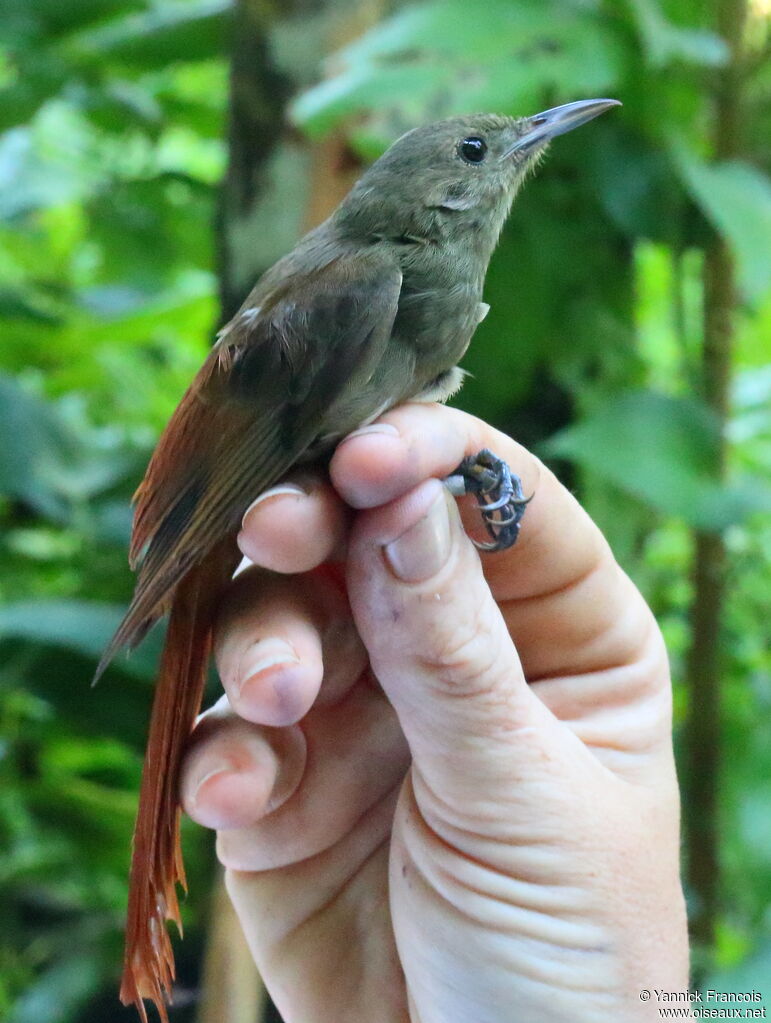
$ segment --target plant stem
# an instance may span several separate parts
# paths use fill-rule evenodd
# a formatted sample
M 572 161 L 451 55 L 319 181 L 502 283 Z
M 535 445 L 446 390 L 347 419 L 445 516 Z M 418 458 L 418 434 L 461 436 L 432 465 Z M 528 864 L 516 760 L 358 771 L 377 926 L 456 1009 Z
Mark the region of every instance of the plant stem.
M 689 716 L 686 728 L 686 832 L 688 851 L 688 884 L 694 903 L 691 914 L 692 939 L 701 947 L 714 944 L 719 898 L 719 790 L 721 763 L 721 642 L 726 590 L 727 552 L 722 532 L 694 531 L 692 576 L 694 591 L 691 613 L 691 643 L 686 666 L 686 679 L 689 695 Z M 716 418 L 719 434 L 716 472 L 718 484 L 725 480 L 727 464 L 727 426 L 729 418 L 734 321 L 737 304 L 735 262 L 724 238 L 715 232 L 706 247 L 703 274 L 704 318 L 701 370 L 702 396 Z M 730 57 L 717 80 L 714 96 L 713 154 L 716 161 L 730 160 L 740 153 L 743 66 L 742 45 L 747 14 L 747 0 L 716 0 L 717 29 L 729 45 Z

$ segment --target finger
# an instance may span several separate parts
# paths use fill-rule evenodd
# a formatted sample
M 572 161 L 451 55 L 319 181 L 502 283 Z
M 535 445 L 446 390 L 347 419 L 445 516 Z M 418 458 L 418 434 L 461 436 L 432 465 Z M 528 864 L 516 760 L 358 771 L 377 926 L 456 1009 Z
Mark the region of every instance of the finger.
M 349 541 L 348 583 L 353 613 L 376 674 L 398 714 L 413 755 L 415 770 L 439 800 L 456 807 L 480 806 L 480 792 L 486 800 L 507 799 L 518 781 L 532 774 L 534 762 L 543 766 L 544 752 L 559 725 L 528 688 L 505 623 L 485 581 L 478 555 L 463 532 L 455 503 L 438 480 L 428 480 L 399 500 L 359 515 Z
M 462 412 L 440 406 L 413 405 L 394 410 L 386 417 L 393 431 L 353 436 L 337 447 L 331 476 L 347 500 L 369 505 L 399 492 L 421 473 L 442 477 L 466 454 L 487 447 L 506 460 L 524 480 L 525 493 L 533 495 L 525 515 L 519 542 L 505 553 L 481 556 L 484 574 L 516 646 L 525 675 L 552 712 L 614 769 L 632 770 L 629 754 L 660 752 L 662 764 L 670 757 L 671 693 L 666 655 L 658 628 L 642 597 L 618 566 L 604 537 L 583 509 L 545 466 L 515 442 Z M 639 770 L 648 770 L 647 761 L 638 761 Z
M 531 496 L 517 544 L 505 552 L 483 555 L 484 574 L 505 616 L 529 679 L 533 680 L 565 673 L 585 673 L 632 662 L 651 635 L 652 618 L 640 596 L 618 567 L 601 532 L 569 492 L 538 459 L 507 436 L 459 410 L 436 405 L 413 404 L 396 408 L 377 422 L 378 432 L 353 434 L 339 445 L 331 465 L 332 480 L 344 498 L 357 507 L 375 507 L 403 494 L 427 477 L 445 477 L 467 455 L 486 447 L 505 460 L 522 479 L 525 493 Z M 463 510 L 464 521 L 473 532 L 479 517 L 471 501 Z
M 487 447 L 504 460 L 521 479 L 525 494 L 532 497 L 524 517 L 520 539 L 512 549 L 484 557 L 486 574 L 499 600 L 518 598 L 559 588 L 588 570 L 601 550 L 608 549 L 603 537 L 573 498 L 535 456 L 510 438 L 471 415 L 441 405 L 411 404 L 393 409 L 374 425 L 378 432 L 358 431 L 344 440 L 337 448 L 330 467 L 332 482 L 346 502 L 357 508 L 373 508 L 403 495 L 429 477 L 443 478 L 451 473 L 465 456 Z M 384 433 L 380 427 L 389 426 L 392 430 Z M 473 507 L 464 510 L 473 517 Z
M 277 572 L 294 574 L 306 572 L 333 556 L 341 557 L 349 511 L 326 479 L 310 472 L 296 475 L 260 495 L 246 511 L 238 538 L 240 550 L 254 564 Z
M 293 993 L 307 992 L 309 1004 L 301 1019 L 340 1019 L 339 1012 L 319 1013 L 319 987 L 336 992 L 330 1000 L 339 1011 L 339 975 L 330 968 L 328 949 L 335 948 L 344 960 L 350 951 L 339 943 L 348 922 L 353 929 L 361 924 L 361 904 L 367 907 L 366 926 L 368 943 L 380 949 L 394 943 L 387 884 L 390 839 L 398 790 L 394 789 L 364 813 L 341 839 L 314 856 L 302 858 L 278 869 L 241 871 L 230 868 L 226 873 L 227 887 L 260 970 L 267 976 L 286 971 Z M 296 984 L 298 955 L 302 958 L 303 985 Z M 398 971 L 395 952 L 391 960 Z
M 302 733 L 306 755 L 302 777 L 288 798 L 275 808 L 262 796 L 262 802 L 252 806 L 251 819 L 245 813 L 232 828 L 220 825 L 217 842 L 218 857 L 225 866 L 240 870 L 267 870 L 306 860 L 330 848 L 356 827 L 362 816 L 400 786 L 409 762 L 409 754 L 397 718 L 380 689 L 364 683 L 353 687 L 345 697 L 332 707 L 314 707 L 302 722 L 288 731 Z M 265 780 L 260 783 L 264 792 L 269 786 Z M 285 772 L 293 778 L 292 765 Z
M 241 574 L 233 583 L 223 603 L 215 632 L 215 656 L 222 683 L 234 710 L 246 720 L 272 726 L 288 725 L 300 720 L 319 697 L 323 679 L 322 703 L 334 703 L 354 684 L 366 665 L 366 653 L 355 629 L 343 589 L 330 572 L 317 572 L 298 577 L 288 577 L 253 569 Z
M 182 805 L 189 816 L 204 827 L 235 829 L 251 826 L 255 821 L 277 809 L 294 793 L 302 777 L 306 761 L 306 743 L 300 728 L 267 729 L 247 723 L 235 714 L 224 696 L 215 706 L 201 716 L 194 731 L 182 765 L 180 789 Z

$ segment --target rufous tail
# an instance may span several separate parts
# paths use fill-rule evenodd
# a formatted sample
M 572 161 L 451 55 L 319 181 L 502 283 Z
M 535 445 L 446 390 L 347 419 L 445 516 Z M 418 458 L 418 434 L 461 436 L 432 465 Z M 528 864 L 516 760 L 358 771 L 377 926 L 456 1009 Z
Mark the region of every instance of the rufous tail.
M 201 705 L 211 647 L 214 606 L 223 584 L 216 562 L 221 559 L 221 552 L 216 550 L 202 564 L 187 574 L 175 590 L 152 710 L 133 843 L 124 962 L 120 998 L 125 1005 L 134 1002 L 144 1023 L 148 1023 L 143 998 L 153 1000 L 164 1023 L 168 1023 L 165 1001 L 169 999 L 175 975 L 173 951 L 165 920 L 173 920 L 182 932 L 176 884 L 186 885 L 180 842 L 179 775 L 184 749 Z

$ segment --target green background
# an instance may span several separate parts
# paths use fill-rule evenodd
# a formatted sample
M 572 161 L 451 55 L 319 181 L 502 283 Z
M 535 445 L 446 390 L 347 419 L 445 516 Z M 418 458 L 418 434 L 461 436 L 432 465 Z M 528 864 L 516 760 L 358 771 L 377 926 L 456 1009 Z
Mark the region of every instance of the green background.
M 0 991 L 0 1017 L 24 1023 L 133 1019 L 116 1002 L 129 849 L 158 636 L 113 668 L 97 690 L 88 689 L 93 668 L 132 590 L 126 559 L 131 495 L 161 429 L 207 350 L 217 325 L 234 309 L 259 273 L 288 248 L 324 202 L 403 130 L 430 119 L 479 109 L 524 115 L 572 99 L 610 95 L 625 106 L 562 140 L 519 199 L 489 272 L 486 296 L 492 307 L 463 364 L 473 373 L 457 402 L 534 447 L 579 494 L 654 609 L 669 644 L 675 682 L 676 738 L 684 798 L 684 863 L 698 979 L 722 989 L 771 991 L 771 677 L 768 648 L 771 463 L 771 74 L 768 0 L 487 0 L 482 4 L 444 0 L 412 5 L 296 0 L 286 3 L 211 0 L 1 0 L 0 5 Z M 191 827 L 185 839 L 191 882 L 174 1020 L 225 1020 L 224 1011 L 201 1006 L 201 959 L 217 913 L 208 896 L 215 876 L 210 837 Z

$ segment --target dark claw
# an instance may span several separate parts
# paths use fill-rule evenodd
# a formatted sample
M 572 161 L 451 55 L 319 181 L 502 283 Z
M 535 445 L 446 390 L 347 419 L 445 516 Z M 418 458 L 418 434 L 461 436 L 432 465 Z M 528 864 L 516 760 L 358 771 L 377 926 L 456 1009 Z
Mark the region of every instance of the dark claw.
M 510 496 L 504 492 L 504 495 L 495 502 L 486 502 L 485 504 L 486 514 L 490 512 L 506 506 L 510 500 Z
M 501 551 L 513 546 L 519 534 L 521 521 L 530 498 L 525 498 L 520 478 L 513 474 L 506 463 L 487 449 L 483 449 L 478 454 L 465 458 L 450 478 L 454 492 L 458 487 L 457 481 L 461 482 L 461 492 L 474 493 L 477 497 L 484 525 L 493 541 L 488 543 L 472 540 L 478 548 L 487 551 Z
M 515 507 L 511 514 L 505 518 L 501 517 L 496 519 L 490 515 L 483 505 L 482 515 L 484 520 L 492 525 L 503 526 L 507 526 L 511 524 L 520 522 L 524 513 L 524 507 Z M 523 503 L 526 507 L 527 502 Z

